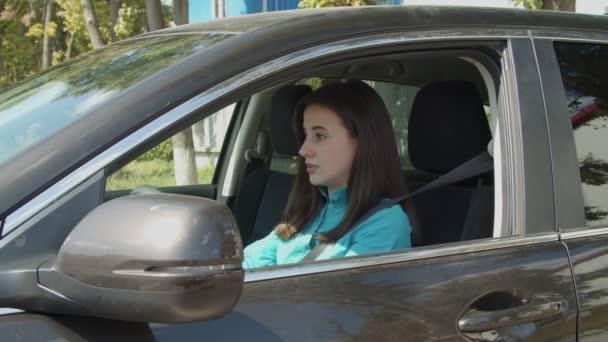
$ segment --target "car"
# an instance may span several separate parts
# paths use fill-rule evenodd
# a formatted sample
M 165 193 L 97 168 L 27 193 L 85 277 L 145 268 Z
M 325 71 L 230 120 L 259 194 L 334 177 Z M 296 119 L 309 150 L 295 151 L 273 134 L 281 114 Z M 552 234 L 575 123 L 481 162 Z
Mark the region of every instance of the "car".
M 608 17 L 529 10 L 447 7 L 375 7 L 301 10 L 242 16 L 160 30 L 111 44 L 49 69 L 0 93 L 0 308 L 0 340 L 178 340 L 315 341 L 319 340 L 414 341 L 600 341 L 607 340 L 608 278 L 608 128 Z M 405 179 L 412 192 L 464 165 L 461 178 L 414 196 L 410 218 L 420 224 L 422 238 L 411 248 L 383 253 L 243 270 L 243 247 L 269 233 L 280 218 L 293 178 L 297 147 L 291 135 L 291 113 L 298 98 L 320 85 L 347 80 L 363 80 L 379 93 L 390 111 Z M 475 170 L 466 162 L 479 154 L 491 155 L 491 169 Z

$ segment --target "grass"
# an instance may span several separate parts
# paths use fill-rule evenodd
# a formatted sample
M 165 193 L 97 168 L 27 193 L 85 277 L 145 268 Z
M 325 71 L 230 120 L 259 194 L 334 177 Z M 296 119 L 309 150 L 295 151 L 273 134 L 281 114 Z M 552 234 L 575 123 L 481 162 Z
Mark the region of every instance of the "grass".
M 139 186 L 145 185 L 149 185 L 157 187 L 162 187 L 175 186 L 174 166 L 173 161 L 169 161 L 158 159 L 153 159 L 149 160 L 136 160 L 126 165 L 106 179 L 106 191 L 133 189 Z M 212 180 L 215 165 L 207 165 L 197 170 L 198 184 L 210 184 Z

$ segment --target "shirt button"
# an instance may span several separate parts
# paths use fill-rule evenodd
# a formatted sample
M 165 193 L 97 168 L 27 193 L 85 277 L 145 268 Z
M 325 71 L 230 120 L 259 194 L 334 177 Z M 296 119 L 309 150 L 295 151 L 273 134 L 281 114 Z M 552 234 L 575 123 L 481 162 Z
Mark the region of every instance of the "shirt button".
M 334 205 L 333 204 L 329 204 L 328 207 L 330 208 L 334 208 Z

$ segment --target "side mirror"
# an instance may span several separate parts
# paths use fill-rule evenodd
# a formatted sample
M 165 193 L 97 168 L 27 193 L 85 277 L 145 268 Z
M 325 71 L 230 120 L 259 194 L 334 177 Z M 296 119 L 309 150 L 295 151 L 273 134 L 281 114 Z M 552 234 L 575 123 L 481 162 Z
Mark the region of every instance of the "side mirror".
M 240 296 L 243 286 L 244 272 L 242 268 L 242 244 L 235 220 L 227 207 L 215 201 L 187 196 L 160 193 L 122 197 L 105 203 L 88 214 L 73 230 L 63 244 L 56 259 L 49 260 L 38 268 L 39 286 L 45 291 L 44 296 L 62 300 L 66 305 L 66 312 L 76 312 L 99 317 L 129 321 L 174 323 L 198 321 L 219 318 L 231 311 Z M 54 304 L 53 312 L 57 312 Z

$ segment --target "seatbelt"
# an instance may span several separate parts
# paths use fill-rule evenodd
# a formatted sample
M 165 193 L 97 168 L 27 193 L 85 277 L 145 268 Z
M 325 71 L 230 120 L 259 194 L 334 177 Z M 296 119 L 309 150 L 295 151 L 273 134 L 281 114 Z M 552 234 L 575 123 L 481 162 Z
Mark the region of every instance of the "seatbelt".
M 447 173 L 443 175 L 412 193 L 387 201 L 383 201 L 370 210 L 353 224 L 352 228 L 357 226 L 382 209 L 389 208 L 407 199 L 424 192 L 443 186 L 456 183 L 466 179 L 481 175 L 493 169 L 493 158 L 486 150 L 480 154 Z M 320 242 L 301 260 L 302 262 L 315 260 L 331 243 L 327 242 Z

